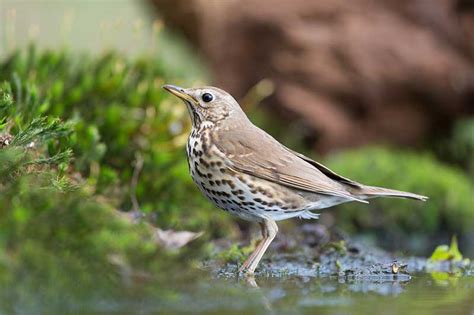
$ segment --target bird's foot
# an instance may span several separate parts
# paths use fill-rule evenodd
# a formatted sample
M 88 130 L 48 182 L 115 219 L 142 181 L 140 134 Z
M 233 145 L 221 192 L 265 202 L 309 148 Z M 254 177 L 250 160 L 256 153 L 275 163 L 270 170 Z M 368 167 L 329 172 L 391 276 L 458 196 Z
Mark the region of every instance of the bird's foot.
M 253 275 L 254 273 L 254 271 L 249 269 L 249 264 L 245 262 L 239 269 L 239 271 L 238 269 L 239 274 L 248 275 Z

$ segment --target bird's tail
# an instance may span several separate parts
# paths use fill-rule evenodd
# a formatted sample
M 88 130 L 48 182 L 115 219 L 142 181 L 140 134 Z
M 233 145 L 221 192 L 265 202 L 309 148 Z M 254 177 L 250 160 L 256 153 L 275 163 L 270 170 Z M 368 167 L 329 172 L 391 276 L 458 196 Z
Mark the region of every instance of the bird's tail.
M 365 186 L 365 185 L 357 189 L 353 194 L 363 196 L 367 198 L 382 197 L 408 198 L 423 201 L 425 201 L 429 198 L 426 196 L 420 195 L 408 192 L 401 191 L 390 189 L 380 187 L 370 186 Z

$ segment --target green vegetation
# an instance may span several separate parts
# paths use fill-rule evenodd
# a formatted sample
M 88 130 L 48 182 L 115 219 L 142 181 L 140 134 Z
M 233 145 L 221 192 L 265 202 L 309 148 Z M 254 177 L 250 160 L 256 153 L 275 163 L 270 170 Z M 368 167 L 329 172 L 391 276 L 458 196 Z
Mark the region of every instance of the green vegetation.
M 456 237 L 453 237 L 450 246 L 446 245 L 440 245 L 435 249 L 430 258 L 431 261 L 445 261 L 450 260 L 448 261 L 458 262 L 463 260 L 463 256 L 461 253 L 458 248 L 457 239 Z
M 188 176 L 187 164 L 183 150 L 190 124 L 185 107 L 177 100 L 170 97 L 160 88 L 165 81 L 187 85 L 191 82 L 178 79 L 168 66 L 152 58 L 129 61 L 113 53 L 106 54 L 98 58 L 78 56 L 64 52 L 47 52 L 39 53 L 32 47 L 25 53 L 16 52 L 0 65 L 0 79 L 11 82 L 14 96 L 20 106 L 45 98 L 42 104 L 34 105 L 36 110 L 23 113 L 30 119 L 40 113 L 49 117 L 59 117 L 71 125 L 72 133 L 67 139 L 61 140 L 59 145 L 63 150 L 72 149 L 74 160 L 69 172 L 76 172 L 82 182 L 86 182 L 95 194 L 106 196 L 110 204 L 122 210 L 136 210 L 137 204 L 132 204 L 135 198 L 141 210 L 153 214 L 161 227 L 180 229 L 205 229 L 213 234 L 220 234 L 219 229 L 226 218 L 201 197 Z M 33 90 L 34 100 L 29 100 L 23 91 Z M 139 172 L 136 185 L 132 185 L 134 171 Z M 142 168 L 136 170 L 137 160 Z M 11 128 L 20 128 L 14 124 Z
M 107 196 L 97 194 L 95 181 L 82 178 L 70 163 L 72 152 L 67 148 L 74 134 L 74 123 L 48 117 L 43 114 L 49 104 L 38 96 L 36 86 L 23 84 L 16 80 L 17 88 L 13 90 L 7 82 L 0 86 L 0 114 L 2 118 L 0 154 L 0 280 L 2 287 L 11 287 L 10 294 L 30 279 L 41 279 L 43 286 L 53 285 L 55 294 L 63 287 L 70 288 L 79 281 L 81 285 L 93 287 L 99 281 L 118 274 L 124 277 L 134 277 L 137 271 L 157 278 L 178 258 L 186 255 L 192 247 L 177 253 L 165 251 L 156 242 L 153 227 L 146 223 L 134 223 L 114 208 Z M 66 275 L 77 274 L 77 279 Z M 28 277 L 23 273 L 28 270 Z

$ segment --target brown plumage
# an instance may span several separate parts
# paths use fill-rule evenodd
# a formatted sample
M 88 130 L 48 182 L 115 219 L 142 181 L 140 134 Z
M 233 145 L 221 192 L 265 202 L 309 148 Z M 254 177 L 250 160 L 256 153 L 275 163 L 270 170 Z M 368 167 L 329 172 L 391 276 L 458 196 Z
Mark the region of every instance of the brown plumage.
M 425 201 L 427 197 L 411 193 L 389 189 L 364 185 L 339 175 L 321 164 L 284 146 L 268 134 L 251 123 L 236 101 L 226 92 L 214 87 L 209 87 L 185 89 L 166 84 L 163 88 L 184 100 L 190 114 L 193 126 L 187 145 L 188 162 L 192 178 L 206 197 L 219 207 L 246 220 L 258 222 L 262 229 L 263 240 L 243 265 L 241 270 L 253 273 L 263 255 L 278 231 L 275 221 L 293 217 L 310 218 L 317 218 L 318 214 L 312 211 L 351 201 L 367 203 L 367 199 L 375 197 L 398 197 L 415 199 Z

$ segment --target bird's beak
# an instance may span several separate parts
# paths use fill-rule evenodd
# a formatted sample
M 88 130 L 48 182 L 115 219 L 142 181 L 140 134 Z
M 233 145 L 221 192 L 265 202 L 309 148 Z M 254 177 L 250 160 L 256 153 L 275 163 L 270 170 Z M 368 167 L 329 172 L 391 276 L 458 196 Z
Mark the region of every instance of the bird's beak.
M 195 104 L 199 102 L 191 95 L 187 93 L 186 93 L 185 89 L 174 85 L 163 85 L 162 87 L 167 91 L 185 101 Z

